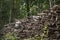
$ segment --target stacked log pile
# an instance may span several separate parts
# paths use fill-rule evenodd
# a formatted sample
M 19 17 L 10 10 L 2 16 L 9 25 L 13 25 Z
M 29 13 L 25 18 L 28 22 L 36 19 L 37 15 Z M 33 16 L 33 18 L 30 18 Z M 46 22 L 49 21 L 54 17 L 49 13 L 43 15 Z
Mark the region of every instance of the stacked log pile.
M 3 28 L 3 32 L 4 34 L 9 33 L 13 33 L 11 34 L 16 33 L 17 33 L 17 37 L 20 39 L 33 37 L 37 36 L 35 35 L 40 36 L 41 32 L 42 34 L 43 23 L 42 18 L 39 16 L 32 16 L 28 19 L 24 20 L 20 20 L 14 23 L 12 23 L 5 25 L 5 28 Z M 39 23 L 39 21 L 40 21 L 40 22 Z
M 50 21 L 53 22 L 48 26 L 49 30 L 48 35 L 49 39 L 47 40 L 60 40 L 60 5 L 57 5 L 53 6 L 53 12 L 50 13 L 52 13 L 51 16 L 52 14 L 51 19 Z

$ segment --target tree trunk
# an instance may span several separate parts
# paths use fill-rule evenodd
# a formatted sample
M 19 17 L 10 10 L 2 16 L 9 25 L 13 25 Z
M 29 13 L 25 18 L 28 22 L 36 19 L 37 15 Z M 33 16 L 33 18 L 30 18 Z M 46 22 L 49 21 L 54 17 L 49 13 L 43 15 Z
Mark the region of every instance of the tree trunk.
M 27 12 L 27 17 L 31 16 L 30 15 L 30 11 L 29 0 L 26 0 L 26 4 Z

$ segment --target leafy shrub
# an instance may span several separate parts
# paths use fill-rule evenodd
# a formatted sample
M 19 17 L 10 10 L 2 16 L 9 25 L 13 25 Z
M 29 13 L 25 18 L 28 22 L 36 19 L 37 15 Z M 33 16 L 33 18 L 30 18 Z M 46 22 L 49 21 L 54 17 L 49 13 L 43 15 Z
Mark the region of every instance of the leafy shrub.
M 17 34 L 15 32 L 13 35 L 10 33 L 8 33 L 4 35 L 2 39 L 3 40 L 17 40 Z

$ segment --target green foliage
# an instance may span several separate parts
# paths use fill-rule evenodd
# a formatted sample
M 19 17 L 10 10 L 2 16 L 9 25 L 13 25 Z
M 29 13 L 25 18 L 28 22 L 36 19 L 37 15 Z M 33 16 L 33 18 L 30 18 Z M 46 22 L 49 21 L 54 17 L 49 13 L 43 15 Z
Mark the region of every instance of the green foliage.
M 20 6 L 20 15 L 17 17 L 22 18 L 26 18 L 26 14 L 27 16 L 26 12 L 27 14 L 26 9 L 26 4 L 24 2 L 23 5 Z
M 35 5 L 34 4 L 31 8 L 30 6 L 30 14 L 33 15 L 37 15 L 38 9 L 39 8 Z
M 17 34 L 15 32 L 13 35 L 10 33 L 5 34 L 2 38 L 2 40 L 17 40 Z
M 44 24 L 43 32 L 41 36 L 41 40 L 48 40 L 46 38 L 48 35 L 48 25 L 46 21 Z

